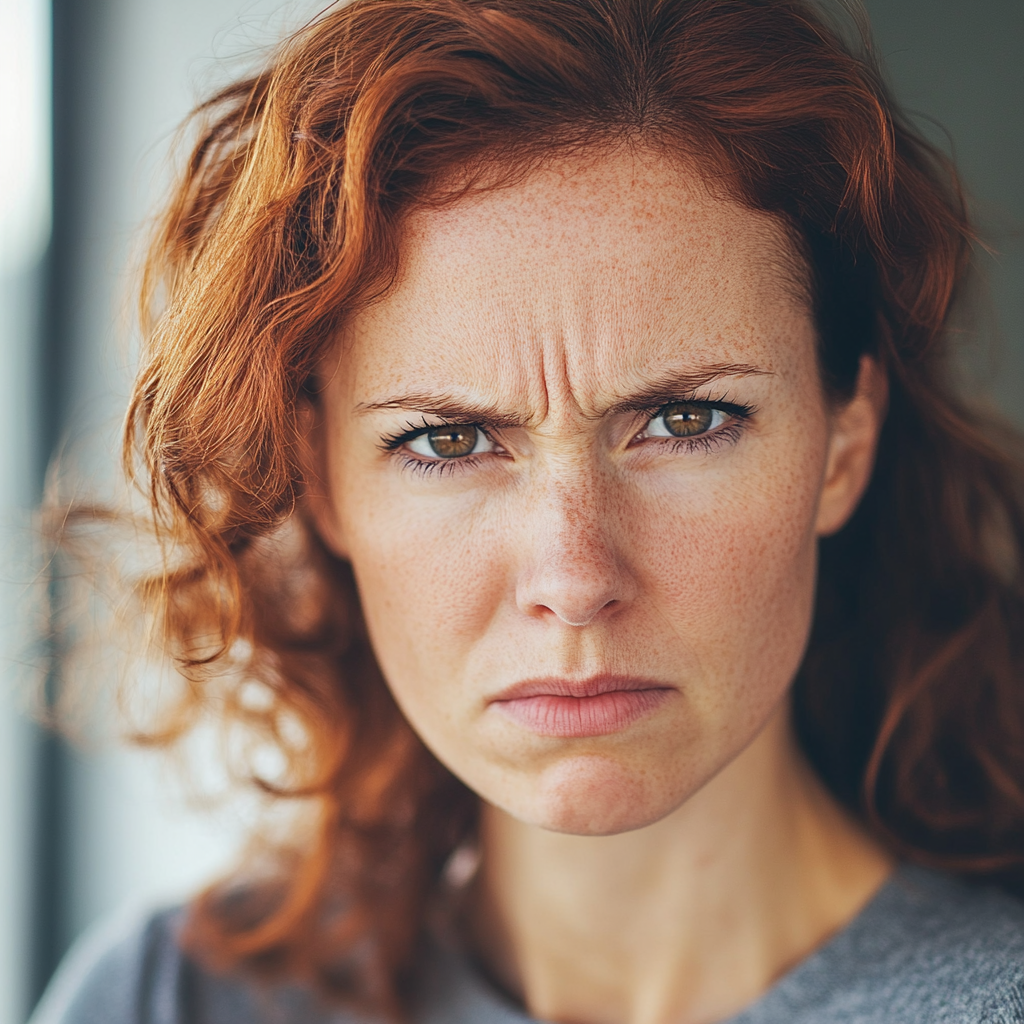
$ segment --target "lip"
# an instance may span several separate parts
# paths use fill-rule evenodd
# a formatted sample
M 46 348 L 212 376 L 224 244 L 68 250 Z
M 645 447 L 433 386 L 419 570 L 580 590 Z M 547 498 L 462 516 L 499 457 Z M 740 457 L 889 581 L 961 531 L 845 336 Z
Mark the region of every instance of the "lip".
M 667 699 L 674 688 L 650 679 L 604 674 L 581 680 L 571 680 L 557 677 L 526 680 L 510 686 L 491 699 L 491 704 L 497 711 L 538 735 L 565 738 L 579 738 L 606 735 L 619 731 L 655 710 Z

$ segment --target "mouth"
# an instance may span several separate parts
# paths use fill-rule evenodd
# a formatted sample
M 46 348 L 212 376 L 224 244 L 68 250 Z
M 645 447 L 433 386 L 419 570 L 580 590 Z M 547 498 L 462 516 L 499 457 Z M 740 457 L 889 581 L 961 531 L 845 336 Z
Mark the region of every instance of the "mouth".
M 607 735 L 621 730 L 657 709 L 669 696 L 674 688 L 648 679 L 610 675 L 601 675 L 578 681 L 556 678 L 525 680 L 502 691 L 490 701 L 495 710 L 538 735 L 565 738 L 580 738 Z

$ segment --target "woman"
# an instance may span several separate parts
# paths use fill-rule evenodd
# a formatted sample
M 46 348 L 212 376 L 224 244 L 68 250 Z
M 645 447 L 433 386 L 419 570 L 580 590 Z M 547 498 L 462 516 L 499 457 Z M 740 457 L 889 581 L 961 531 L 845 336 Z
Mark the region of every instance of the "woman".
M 285 44 L 265 73 L 216 96 L 152 251 L 146 283 L 147 349 L 127 420 L 126 463 L 145 489 L 167 557 L 139 592 L 188 684 L 153 732 L 168 743 L 211 714 L 277 750 L 281 771 L 253 782 L 306 808 L 305 828 L 233 879 L 67 967 L 37 1018 L 41 1022 L 456 1021 L 675 1022 L 1024 1021 L 1024 908 L 1004 890 L 1020 880 L 1024 830 L 1021 463 L 954 394 L 946 378 L 946 327 L 966 274 L 972 234 L 952 169 L 906 126 L 869 61 L 820 12 L 797 0 L 358 0 L 332 10 Z

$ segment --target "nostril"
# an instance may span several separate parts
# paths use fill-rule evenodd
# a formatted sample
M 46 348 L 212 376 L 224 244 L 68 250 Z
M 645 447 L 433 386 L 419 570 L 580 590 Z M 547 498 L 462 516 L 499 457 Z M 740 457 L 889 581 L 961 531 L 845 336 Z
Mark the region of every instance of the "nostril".
M 544 613 L 553 617 L 567 625 L 575 627 L 585 627 L 604 615 L 612 612 L 621 603 L 615 599 L 611 599 L 602 604 L 595 604 L 588 608 L 572 607 L 551 608 L 547 606 L 543 606 Z
M 521 610 L 528 614 L 556 619 L 569 626 L 583 627 L 602 617 L 612 613 L 622 605 L 625 588 L 618 573 L 610 573 L 602 578 L 582 578 L 578 575 L 549 572 L 539 572 L 522 583 L 518 597 Z

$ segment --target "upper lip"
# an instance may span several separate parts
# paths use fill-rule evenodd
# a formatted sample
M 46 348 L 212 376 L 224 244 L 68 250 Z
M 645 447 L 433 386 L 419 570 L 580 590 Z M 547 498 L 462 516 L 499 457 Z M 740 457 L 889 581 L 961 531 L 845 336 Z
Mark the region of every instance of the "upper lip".
M 559 677 L 546 677 L 523 680 L 506 688 L 490 699 L 494 702 L 507 701 L 542 696 L 557 696 L 581 698 L 592 697 L 616 691 L 662 690 L 672 688 L 667 684 L 647 678 L 609 674 L 601 674 L 578 680 Z

